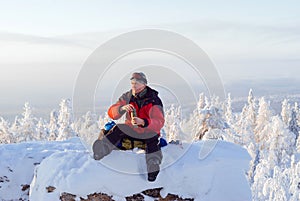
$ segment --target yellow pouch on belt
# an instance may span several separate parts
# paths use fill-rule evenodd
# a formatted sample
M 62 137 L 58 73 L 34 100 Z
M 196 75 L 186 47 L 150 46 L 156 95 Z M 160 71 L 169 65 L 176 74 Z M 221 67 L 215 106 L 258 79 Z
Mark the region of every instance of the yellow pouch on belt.
M 146 144 L 144 142 L 137 140 L 131 140 L 127 138 L 124 138 L 122 141 L 122 147 L 127 150 L 135 148 L 146 149 Z

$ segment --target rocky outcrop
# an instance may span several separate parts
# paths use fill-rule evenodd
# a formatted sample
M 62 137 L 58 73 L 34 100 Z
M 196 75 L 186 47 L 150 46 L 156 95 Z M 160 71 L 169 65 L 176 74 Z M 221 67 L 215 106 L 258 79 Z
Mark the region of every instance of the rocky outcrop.
M 126 201 L 144 201 L 146 196 L 149 197 L 153 198 L 154 201 L 194 201 L 194 199 L 192 198 L 183 198 L 177 195 L 172 194 L 168 194 L 164 199 L 160 194 L 160 190 L 161 192 L 162 188 L 157 188 L 153 189 L 149 189 L 137 194 L 135 194 L 131 196 L 125 197 Z M 81 201 L 115 201 L 112 196 L 110 196 L 104 193 L 96 193 L 85 196 L 87 197 L 86 199 L 81 197 L 80 198 Z M 77 200 L 78 196 L 68 193 L 62 193 L 61 197 L 60 195 L 60 200 L 63 201 L 73 201 Z M 146 199 L 149 200 L 149 199 L 150 198 Z

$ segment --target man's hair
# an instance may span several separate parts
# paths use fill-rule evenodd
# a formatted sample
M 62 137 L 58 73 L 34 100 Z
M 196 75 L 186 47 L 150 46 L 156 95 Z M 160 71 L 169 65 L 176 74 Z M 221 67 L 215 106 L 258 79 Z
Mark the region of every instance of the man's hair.
M 145 84 L 147 84 L 147 80 L 145 74 L 142 72 L 134 72 L 132 75 L 131 79 L 129 80 L 135 80 Z

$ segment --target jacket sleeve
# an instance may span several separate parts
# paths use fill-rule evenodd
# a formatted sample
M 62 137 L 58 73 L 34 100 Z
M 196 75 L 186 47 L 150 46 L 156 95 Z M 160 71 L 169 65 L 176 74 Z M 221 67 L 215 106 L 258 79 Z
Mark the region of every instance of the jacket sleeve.
M 121 107 L 127 104 L 128 104 L 127 95 L 128 97 L 127 93 L 126 93 L 122 95 L 117 102 L 109 107 L 108 111 L 108 115 L 111 119 L 116 120 L 122 117 L 125 112 L 125 111 L 122 112 L 120 111 Z
M 120 109 L 120 108 L 126 104 L 126 101 L 118 101 L 118 102 L 110 106 L 108 110 L 108 115 L 111 119 L 116 120 L 122 117 L 122 116 L 125 112 L 126 111 L 121 112 Z
M 157 133 L 160 133 L 161 128 L 164 126 L 165 119 L 164 118 L 163 108 L 161 106 L 157 105 L 154 105 L 150 108 L 149 113 L 149 118 L 146 118 L 144 119 L 145 123 L 144 127 L 146 130 L 153 131 Z

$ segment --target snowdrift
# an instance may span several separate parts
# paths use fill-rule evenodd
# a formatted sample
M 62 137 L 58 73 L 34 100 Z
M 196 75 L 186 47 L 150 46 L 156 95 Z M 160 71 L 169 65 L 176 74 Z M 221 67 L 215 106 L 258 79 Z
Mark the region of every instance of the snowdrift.
M 251 192 L 245 174 L 249 166 L 250 157 L 246 150 L 237 145 L 223 141 L 201 141 L 190 144 L 174 145 L 170 144 L 162 149 L 164 157 L 160 174 L 155 182 L 151 183 L 147 181 L 146 173 L 145 156 L 143 152 L 139 150 L 129 151 L 114 151 L 109 155 L 100 161 L 95 161 L 85 149 L 75 149 L 59 151 L 52 154 L 43 160 L 40 165 L 36 166 L 33 180 L 30 186 L 30 193 L 29 200 L 36 201 L 40 200 L 47 201 L 59 200 L 62 193 L 69 193 L 77 196 L 78 200 L 80 197 L 85 198 L 90 194 L 100 192 L 112 195 L 114 200 L 125 200 L 125 197 L 150 189 L 162 187 L 161 195 L 166 196 L 169 192 L 187 198 L 193 198 L 196 200 L 212 201 L 221 200 L 242 201 L 251 200 Z M 49 187 L 54 187 L 49 193 Z M 47 146 L 43 147 L 46 151 Z
M 55 153 L 62 152 L 69 152 L 81 150 L 82 152 L 85 150 L 80 141 L 79 138 L 74 138 L 67 141 L 43 142 L 26 142 L 14 144 L 0 144 L 0 200 L 4 201 L 9 200 L 28 200 L 29 186 L 33 178 L 34 173 L 34 169 L 46 158 Z
M 82 144 L 79 138 L 75 138 L 60 142 L 30 142 L 15 144 L 0 145 L 0 200 L 12 200 L 51 201 L 60 200 L 60 196 L 65 192 L 75 195 L 78 200 L 94 193 L 105 193 L 112 196 L 114 200 L 125 200 L 124 198 L 148 189 L 163 188 L 160 193 L 163 197 L 170 193 L 178 195 L 184 198 L 193 198 L 197 200 L 211 201 L 222 200 L 233 200 L 242 201 L 251 200 L 251 192 L 245 174 L 248 169 L 250 158 L 246 150 L 237 145 L 223 141 L 201 141 L 190 144 L 175 145 L 170 144 L 162 149 L 164 156 L 161 171 L 156 181 L 152 183 L 148 182 L 146 175 L 145 155 L 142 150 L 124 151 L 115 151 L 100 161 L 93 160 L 90 154 Z M 154 199 L 145 196 L 149 201 Z

